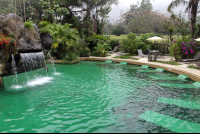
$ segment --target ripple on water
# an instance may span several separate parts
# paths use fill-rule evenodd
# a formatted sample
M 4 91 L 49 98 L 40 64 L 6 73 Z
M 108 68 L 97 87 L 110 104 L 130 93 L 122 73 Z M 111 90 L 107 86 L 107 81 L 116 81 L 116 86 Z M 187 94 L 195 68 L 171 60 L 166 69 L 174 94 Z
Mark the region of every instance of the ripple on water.
M 141 73 L 136 70 L 132 70 L 128 68 L 112 65 L 102 65 L 96 66 L 97 62 L 82 61 L 81 63 L 69 65 L 55 65 L 57 71 L 61 73 L 57 76 L 50 71 L 47 78 L 45 77 L 28 82 L 27 85 L 20 87 L 16 86 L 16 90 L 22 89 L 24 90 L 28 90 L 28 92 L 18 92 L 13 95 L 12 92 L 6 93 L 0 93 L 0 98 L 2 105 L 0 103 L 0 125 L 1 123 L 0 132 L 18 132 L 22 133 L 26 132 L 41 133 L 50 133 L 63 132 L 68 133 L 72 132 L 91 133 L 102 132 L 119 133 L 117 132 L 130 133 L 138 132 L 143 133 L 168 133 L 173 131 L 139 118 L 140 115 L 149 110 L 162 114 L 191 122 L 200 123 L 200 119 L 197 117 L 200 115 L 200 111 L 191 109 L 187 109 L 171 105 L 158 103 L 157 100 L 160 97 L 174 98 L 200 102 L 199 98 L 194 96 L 200 93 L 197 89 L 187 89 L 167 88 L 158 86 L 158 82 L 166 82 L 164 81 L 154 80 L 150 78 L 148 73 Z M 194 82 L 192 81 L 184 82 L 180 81 L 175 82 L 184 84 Z M 162 77 L 168 77 L 169 73 L 162 73 Z M 161 117 L 159 121 L 163 121 Z M 161 74 L 157 73 L 158 77 Z M 173 74 L 173 76 L 179 76 L 174 74 Z

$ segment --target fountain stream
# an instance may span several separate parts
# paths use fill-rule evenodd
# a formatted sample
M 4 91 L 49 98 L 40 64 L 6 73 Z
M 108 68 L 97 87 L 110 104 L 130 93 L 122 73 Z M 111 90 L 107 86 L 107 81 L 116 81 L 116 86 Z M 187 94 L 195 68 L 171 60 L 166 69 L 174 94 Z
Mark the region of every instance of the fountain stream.
M 48 55 L 52 64 L 52 68 L 53 68 L 55 74 L 56 74 L 56 70 L 55 66 L 54 61 L 51 56 L 49 52 L 48 51 Z

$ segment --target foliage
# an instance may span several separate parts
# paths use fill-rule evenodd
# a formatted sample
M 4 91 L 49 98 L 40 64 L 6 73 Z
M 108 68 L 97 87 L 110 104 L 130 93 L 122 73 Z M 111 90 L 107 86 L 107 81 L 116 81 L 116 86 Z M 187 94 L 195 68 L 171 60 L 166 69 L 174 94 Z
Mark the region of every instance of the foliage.
M 168 17 L 161 13 L 160 13 L 157 11 L 153 11 L 153 8 L 151 2 L 150 4 L 150 0 L 142 0 L 140 4 L 138 1 L 138 3 L 131 5 L 131 9 L 128 11 L 123 13 L 122 11 L 120 18 L 118 22 L 118 25 L 123 26 L 125 29 L 125 34 L 127 34 L 130 32 L 139 34 L 144 33 L 148 33 L 152 32 L 157 33 L 164 33 L 164 30 L 160 22 Z
M 196 69 L 200 70 L 200 68 L 197 67 L 193 65 L 190 65 L 186 68 Z
M 34 21 L 29 20 L 24 23 L 24 27 L 30 29 L 34 29 L 33 22 Z
M 146 40 L 149 38 L 154 36 L 154 34 L 152 33 L 147 33 L 145 34 L 141 34 L 139 39 L 138 40 L 140 44 L 140 46 L 136 49 L 142 49 L 143 53 L 144 52 L 148 49 L 147 48 L 153 49 L 151 47 L 153 46 L 153 42 Z
M 77 45 L 77 48 L 80 55 L 80 57 L 88 57 L 90 52 L 90 49 L 88 47 L 89 43 L 86 42 L 84 38 L 83 38 L 81 39 L 80 39 Z
M 111 39 L 107 42 L 110 44 L 112 50 L 115 49 L 113 48 L 117 46 L 120 45 L 119 40 L 115 39 Z
M 125 33 L 125 27 L 123 25 L 119 24 L 115 25 L 112 29 L 112 34 L 118 36 L 119 36 Z
M 98 43 L 96 47 L 94 47 L 94 49 L 97 53 L 97 56 L 105 57 L 106 53 L 110 52 L 108 51 L 112 49 L 111 48 L 110 45 L 106 43 L 102 44 Z
M 176 65 L 182 65 L 174 61 L 150 61 L 153 62 L 162 63 L 167 64 L 174 65 L 178 66 Z
M 94 47 L 96 47 L 98 43 L 103 44 L 108 42 L 110 38 L 110 36 L 102 35 L 98 35 L 94 33 L 92 35 L 86 38 L 86 40 L 89 44 L 89 46 L 88 46 L 90 50 L 94 50 Z
M 170 49 L 170 54 L 174 56 L 176 60 L 176 61 L 181 58 L 185 59 L 189 58 L 193 58 L 195 55 L 197 51 L 197 47 L 199 46 L 199 43 L 194 41 L 195 40 L 190 38 L 192 37 L 189 37 L 191 36 L 179 38 L 175 41 L 173 41 L 173 42 L 169 49 Z
M 114 58 L 126 59 L 139 60 L 139 58 L 133 58 L 129 57 L 132 55 L 129 54 L 127 55 L 123 55 L 115 57 Z
M 132 55 L 133 54 L 137 51 L 137 47 L 138 49 L 142 44 L 143 43 L 139 43 L 136 37 L 136 34 L 132 33 L 128 33 L 130 34 L 127 36 L 127 39 L 123 39 L 121 42 L 122 48 L 125 52 L 127 52 Z
M 71 24 L 67 24 L 67 23 L 64 25 L 58 24 L 52 23 L 54 24 L 47 24 L 47 26 L 45 21 L 44 23 L 40 24 L 45 27 L 41 27 L 40 29 L 41 33 L 45 33 L 47 32 L 52 35 L 53 40 L 52 51 L 52 55 L 60 59 L 71 59 L 75 57 L 75 52 L 76 54 L 76 56 L 78 56 L 77 43 L 79 39 L 78 32 L 76 29 L 72 28 L 70 28 Z
M 191 23 L 190 22 L 191 26 L 191 36 L 194 37 L 195 31 L 196 18 L 197 16 L 199 4 L 199 0 L 188 0 L 190 1 L 186 0 L 175 0 L 173 1 L 172 1 L 168 7 L 168 12 L 171 12 L 172 14 L 172 9 L 173 9 L 182 4 L 182 5 L 186 5 L 186 7 L 185 12 L 189 12 L 191 16 L 190 17 L 191 21 L 190 19 Z
M 4 57 L 7 59 L 4 59 L 6 63 L 8 61 L 10 53 L 11 53 L 15 54 L 16 52 L 16 47 L 17 43 L 16 40 L 4 34 L 3 36 L 3 33 L 0 33 L 0 51 L 3 51 L 6 56 Z

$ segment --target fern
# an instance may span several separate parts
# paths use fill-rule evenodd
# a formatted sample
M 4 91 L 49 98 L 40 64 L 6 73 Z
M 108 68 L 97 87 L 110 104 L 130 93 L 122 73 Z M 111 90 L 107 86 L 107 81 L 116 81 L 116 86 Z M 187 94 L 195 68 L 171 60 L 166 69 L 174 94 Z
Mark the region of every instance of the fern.
M 25 28 L 32 29 L 34 28 L 33 23 L 34 22 L 29 20 L 25 22 L 24 25 Z

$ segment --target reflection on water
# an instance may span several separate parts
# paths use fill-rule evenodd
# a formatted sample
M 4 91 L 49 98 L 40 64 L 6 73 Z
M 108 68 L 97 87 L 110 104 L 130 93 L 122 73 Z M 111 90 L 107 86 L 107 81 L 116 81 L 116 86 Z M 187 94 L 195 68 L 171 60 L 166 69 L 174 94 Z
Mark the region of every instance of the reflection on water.
M 199 114 L 200 116 L 200 111 L 197 110 L 164 103 L 159 103 L 158 100 L 161 97 L 176 99 L 180 99 L 186 101 L 191 101 L 200 103 L 200 94 L 199 89 L 184 89 L 164 87 L 159 86 L 158 83 L 163 82 L 175 82 L 168 80 L 158 80 L 150 78 L 148 73 L 140 73 L 141 68 L 138 69 L 131 65 L 121 65 L 101 64 L 104 62 L 97 62 L 83 61 L 80 63 L 69 65 L 55 65 L 56 71 L 62 73 L 59 75 L 55 75 L 51 65 L 48 65 L 49 69 L 48 77 L 43 77 L 40 79 L 28 82 L 26 87 L 23 91 L 13 93 L 7 89 L 1 89 L 0 96 L 0 125 L 1 123 L 0 132 L 45 133 L 49 132 L 50 133 L 101 133 L 105 132 L 116 133 L 172 133 L 175 132 L 165 127 L 171 123 L 166 121 L 166 126 L 162 126 L 139 117 L 147 111 L 152 111 L 164 115 L 193 123 L 200 123 Z M 154 75 L 162 75 L 162 77 L 177 77 L 178 75 L 167 72 L 162 73 L 157 73 Z M 175 83 L 190 84 L 194 82 L 190 80 L 185 82 L 180 80 L 176 80 Z M 159 121 L 163 121 L 163 117 L 159 117 Z M 179 128 L 184 124 L 177 124 Z

